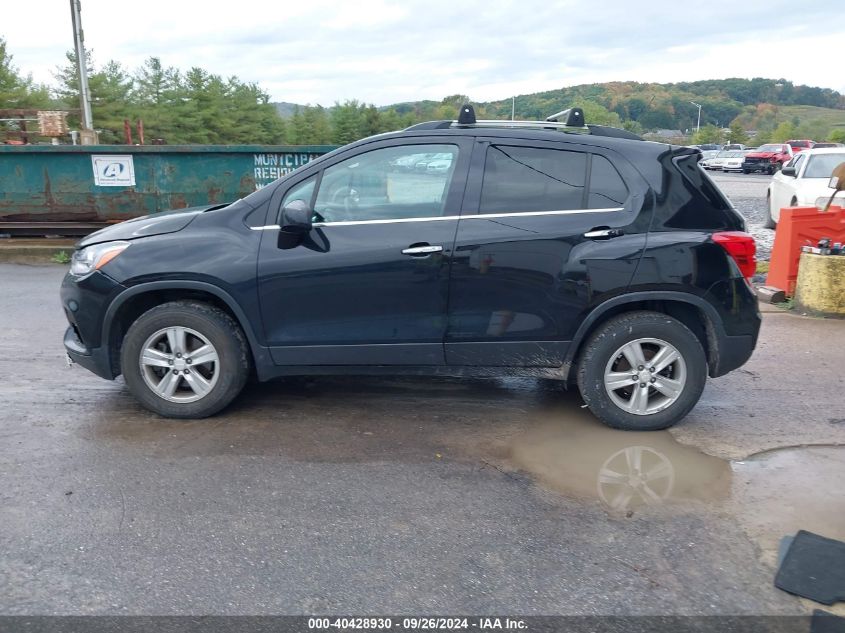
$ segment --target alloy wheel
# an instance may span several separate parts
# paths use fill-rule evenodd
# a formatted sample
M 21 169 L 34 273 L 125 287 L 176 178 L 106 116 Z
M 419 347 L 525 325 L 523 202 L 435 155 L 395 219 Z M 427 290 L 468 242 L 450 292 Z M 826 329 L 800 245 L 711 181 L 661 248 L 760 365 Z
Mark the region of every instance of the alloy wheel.
M 650 415 L 666 409 L 678 399 L 682 392 L 686 383 L 687 372 L 684 360 L 677 348 L 665 341 L 655 338 L 640 338 L 622 345 L 611 357 L 606 366 L 604 374 L 604 386 L 611 400 L 624 411 L 637 415 Z
M 214 345 L 203 335 L 194 329 L 178 326 L 161 329 L 152 334 L 142 346 L 139 361 L 143 379 L 149 389 L 158 396 L 170 402 L 187 403 L 198 401 L 212 391 L 219 377 L 219 357 Z

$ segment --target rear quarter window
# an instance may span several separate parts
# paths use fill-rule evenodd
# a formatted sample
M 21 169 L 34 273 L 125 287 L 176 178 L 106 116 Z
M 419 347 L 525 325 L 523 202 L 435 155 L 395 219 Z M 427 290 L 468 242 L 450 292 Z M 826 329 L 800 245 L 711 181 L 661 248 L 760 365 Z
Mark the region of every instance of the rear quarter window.
M 734 208 L 698 163 L 698 157 L 695 153 L 673 157 L 672 161 L 682 178 L 670 178 L 666 185 L 669 189 L 669 197 L 667 201 L 673 211 L 672 215 L 663 223 L 666 228 L 681 229 L 728 230 L 745 230 L 745 220 Z

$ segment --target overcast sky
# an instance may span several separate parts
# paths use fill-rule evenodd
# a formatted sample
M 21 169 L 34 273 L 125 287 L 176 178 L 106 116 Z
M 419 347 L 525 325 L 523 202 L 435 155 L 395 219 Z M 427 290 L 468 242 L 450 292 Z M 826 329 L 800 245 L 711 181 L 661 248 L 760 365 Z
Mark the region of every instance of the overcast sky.
M 186 69 L 193 66 L 259 83 L 274 101 L 327 104 L 354 98 L 379 105 L 422 99 L 438 99 L 457 92 L 484 101 L 584 83 L 624 80 L 667 82 L 733 77 L 770 77 L 845 91 L 845 75 L 838 64 L 845 41 L 845 26 L 833 0 L 691 0 L 502 1 L 273 0 L 142 0 L 136 4 L 111 0 L 82 0 L 86 46 L 94 51 L 97 65 L 113 58 L 133 70 L 148 56 L 159 56 L 164 64 Z M 34 13 L 30 3 L 1 0 L 0 35 L 6 38 L 16 66 L 39 81 L 52 83 L 52 71 L 73 45 L 69 0 L 42 0 Z

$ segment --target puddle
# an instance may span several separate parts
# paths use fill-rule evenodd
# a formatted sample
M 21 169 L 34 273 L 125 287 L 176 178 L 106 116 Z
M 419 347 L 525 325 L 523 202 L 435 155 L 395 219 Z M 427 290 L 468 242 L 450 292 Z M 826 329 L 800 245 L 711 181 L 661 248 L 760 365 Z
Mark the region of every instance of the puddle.
M 538 413 L 525 415 L 513 434 L 502 436 L 487 446 L 488 457 L 502 469 L 526 473 L 542 486 L 570 497 L 596 499 L 613 512 L 627 513 L 646 506 L 656 506 L 675 501 L 694 500 L 722 500 L 730 494 L 731 470 L 728 462 L 702 453 L 694 448 L 681 445 L 667 432 L 623 432 L 606 427 L 584 410 L 571 406 L 558 406 Z

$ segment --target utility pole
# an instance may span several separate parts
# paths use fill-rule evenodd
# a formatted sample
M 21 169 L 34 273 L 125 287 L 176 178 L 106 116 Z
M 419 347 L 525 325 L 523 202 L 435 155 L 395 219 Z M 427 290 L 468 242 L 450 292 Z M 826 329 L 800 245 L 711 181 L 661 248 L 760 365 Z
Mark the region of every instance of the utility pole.
M 697 134 L 700 130 L 701 111 L 702 107 L 701 105 L 695 102 L 690 101 L 690 103 L 698 108 L 698 116 L 696 130 Z
M 513 96 L 512 99 L 512 115 L 511 119 L 512 121 L 515 120 L 515 96 Z
M 97 138 L 93 126 L 90 94 L 87 73 L 87 58 L 84 45 L 84 40 L 81 19 L 81 5 L 80 0 L 70 0 L 71 12 L 74 34 L 74 45 L 78 66 L 80 89 L 80 100 L 82 115 L 82 128 L 80 136 L 81 144 L 85 145 L 97 143 Z

